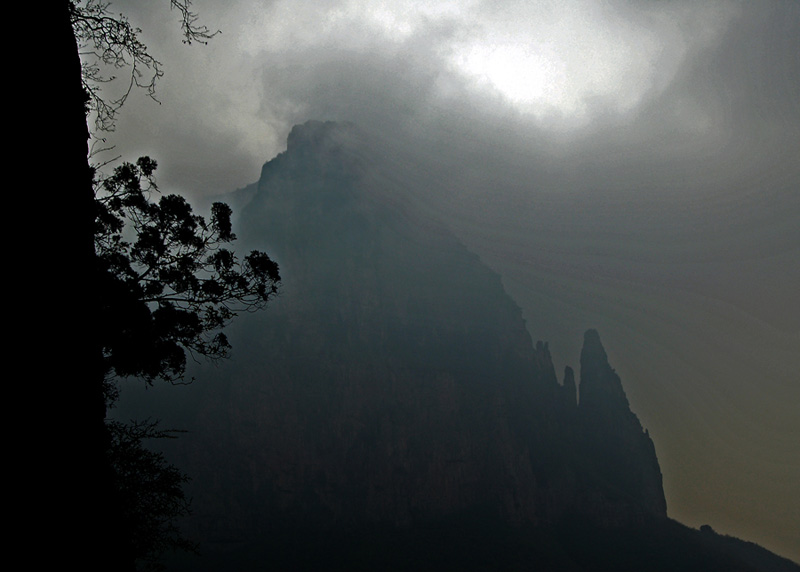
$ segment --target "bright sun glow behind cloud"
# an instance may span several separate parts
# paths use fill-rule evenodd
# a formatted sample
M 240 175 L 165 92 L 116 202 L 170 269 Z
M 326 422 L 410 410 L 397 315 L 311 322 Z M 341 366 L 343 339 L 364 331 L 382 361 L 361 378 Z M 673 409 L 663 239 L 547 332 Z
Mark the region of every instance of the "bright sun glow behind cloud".
M 498 96 L 515 109 L 556 127 L 581 127 L 600 114 L 626 113 L 669 85 L 686 57 L 705 43 L 715 41 L 732 11 L 725 2 L 699 6 L 678 2 L 665 6 L 614 0 L 602 3 L 587 0 L 524 2 L 509 0 L 493 2 L 346 0 L 321 6 L 315 2 L 278 0 L 267 12 L 261 11 L 244 33 L 242 49 L 246 54 L 268 53 L 273 60 L 285 54 L 303 53 L 302 62 L 341 57 L 347 53 L 392 53 L 400 59 L 411 46 L 430 61 L 438 59 L 472 92 Z
M 615 11 L 610 4 L 577 1 L 568 3 L 546 2 L 486 11 L 480 19 L 481 24 L 454 47 L 450 63 L 478 88 L 493 90 L 520 111 L 564 125 L 582 125 L 598 113 L 623 113 L 635 108 L 646 97 L 662 90 L 671 82 L 684 59 L 691 51 L 716 38 L 724 14 L 716 10 L 686 12 L 677 18 L 665 18 L 650 7 L 642 7 L 634 19 L 629 12 Z
M 561 92 L 566 79 L 563 66 L 554 55 L 519 44 L 484 44 L 476 43 L 461 49 L 454 57 L 453 62 L 462 73 L 476 81 L 476 85 L 480 88 L 495 90 L 516 106 L 530 110 L 565 106 L 566 102 Z

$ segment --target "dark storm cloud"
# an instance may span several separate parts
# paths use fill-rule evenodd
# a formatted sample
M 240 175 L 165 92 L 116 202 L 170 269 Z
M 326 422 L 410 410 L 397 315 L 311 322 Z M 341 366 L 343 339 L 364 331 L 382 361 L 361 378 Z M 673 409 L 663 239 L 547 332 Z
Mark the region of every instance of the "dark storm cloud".
M 185 165 L 183 181 L 197 178 L 225 147 L 232 181 L 246 162 L 256 165 L 280 150 L 290 126 L 309 117 L 349 118 L 367 129 L 408 131 L 426 137 L 438 134 L 502 138 L 516 147 L 513 132 L 530 141 L 530 130 L 543 126 L 550 134 L 587 126 L 607 113 L 618 122 L 668 85 L 682 63 L 715 42 L 725 25 L 740 9 L 729 3 L 706 3 L 700 8 L 676 1 L 655 9 L 650 3 L 539 2 L 329 2 L 321 9 L 317 3 L 297 2 L 240 2 L 222 10 L 211 4 L 196 4 L 204 19 L 224 30 L 208 47 L 182 47 L 167 12 L 153 1 L 130 6 L 168 72 L 159 91 L 160 107 L 141 102 L 120 127 L 130 145 L 145 148 L 154 137 L 165 142 L 161 151 L 175 158 L 169 164 Z M 209 192 L 225 178 L 209 174 L 208 181 L 196 180 L 198 192 Z

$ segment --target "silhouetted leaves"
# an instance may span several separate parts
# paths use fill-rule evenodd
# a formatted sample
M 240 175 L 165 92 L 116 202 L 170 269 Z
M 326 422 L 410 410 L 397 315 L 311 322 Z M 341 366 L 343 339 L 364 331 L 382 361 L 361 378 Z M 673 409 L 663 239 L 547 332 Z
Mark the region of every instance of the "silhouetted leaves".
M 95 209 L 96 293 L 100 308 L 99 322 L 105 373 L 105 404 L 112 406 L 119 394 L 116 382 L 121 377 L 139 377 L 150 383 L 159 378 L 174 382 L 184 377 L 187 353 L 214 359 L 225 357 L 231 346 L 221 330 L 240 312 L 261 309 L 277 292 L 280 279 L 277 264 L 262 252 L 253 251 L 242 259 L 225 246 L 237 239 L 232 231 L 231 210 L 226 204 L 214 203 L 209 221 L 194 213 L 187 200 L 176 195 L 161 196 L 157 202 L 150 199 L 158 191 L 154 177 L 156 162 L 144 156 L 135 163 L 122 163 L 110 175 L 94 177 Z M 188 513 L 188 504 L 181 487 L 189 479 L 157 453 L 145 447 L 144 440 L 170 437 L 172 432 L 157 429 L 157 422 L 129 423 L 107 420 L 109 465 L 113 468 L 112 501 L 119 507 L 120 549 L 129 553 L 117 557 L 152 569 L 158 567 L 158 557 L 169 548 L 192 549 L 174 524 L 176 518 Z
M 149 198 L 157 190 L 154 175 L 156 162 L 144 156 L 135 163 L 122 163 L 111 175 L 95 177 L 96 217 L 95 247 L 97 255 L 103 351 L 107 376 L 140 376 L 150 383 L 157 378 L 173 381 L 183 378 L 187 352 L 213 359 L 225 357 L 230 347 L 225 336 L 218 332 L 239 312 L 261 309 L 277 292 L 280 277 L 277 264 L 262 252 L 254 251 L 241 259 L 225 245 L 237 239 L 232 230 L 230 207 L 222 203 L 213 204 L 209 221 L 195 214 L 187 201 L 178 195 L 163 195 L 156 203 Z
M 138 561 L 143 568 L 149 570 L 161 570 L 158 559 L 166 550 L 178 548 L 190 551 L 196 550 L 195 545 L 183 537 L 175 522 L 177 517 L 188 515 L 190 503 L 182 488 L 189 478 L 175 467 L 167 463 L 162 453 L 153 451 L 144 446 L 144 441 L 151 439 L 175 438 L 175 432 L 159 429 L 156 422 L 148 420 L 143 422 L 122 423 L 115 421 L 107 421 L 111 442 L 109 449 L 109 460 L 114 469 L 116 499 L 125 526 L 123 542 L 132 559 Z

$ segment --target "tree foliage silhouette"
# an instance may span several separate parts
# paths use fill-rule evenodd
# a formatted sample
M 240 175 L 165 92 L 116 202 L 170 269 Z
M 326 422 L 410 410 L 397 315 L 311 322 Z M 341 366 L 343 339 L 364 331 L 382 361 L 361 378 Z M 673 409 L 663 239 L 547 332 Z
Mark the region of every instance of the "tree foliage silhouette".
M 185 495 L 183 485 L 190 479 L 167 461 L 162 453 L 147 448 L 144 443 L 151 439 L 175 438 L 174 431 L 161 430 L 156 421 L 122 423 L 110 419 L 107 423 L 111 440 L 108 459 L 115 470 L 116 501 L 121 521 L 125 523 L 125 546 L 130 559 L 138 563 L 139 567 L 148 570 L 159 570 L 164 569 L 158 558 L 167 550 L 178 549 L 195 552 L 196 546 L 185 538 L 176 524 L 176 518 L 189 514 L 190 502 Z
M 156 83 L 163 75 L 162 63 L 149 52 L 147 45 L 140 40 L 141 30 L 132 25 L 124 15 L 111 13 L 111 4 L 103 0 L 75 0 L 70 3 L 70 18 L 81 59 L 81 80 L 86 99 L 87 110 L 93 115 L 95 129 L 99 131 L 113 131 L 116 115 L 134 88 L 141 88 L 154 100 Z M 183 43 L 205 43 L 219 33 L 198 23 L 198 16 L 191 8 L 191 0 L 169 0 L 169 7 L 179 15 Z M 103 92 L 103 87 L 118 79 L 117 74 L 124 69 L 127 73 L 123 90 L 116 96 L 108 97 Z
M 95 246 L 97 263 L 104 370 L 107 376 L 119 377 L 138 376 L 150 383 L 159 378 L 170 381 L 183 379 L 187 354 L 214 359 L 226 357 L 230 346 L 222 330 L 239 312 L 261 310 L 277 293 L 280 280 L 278 265 L 263 252 L 253 251 L 241 258 L 225 246 L 237 240 L 232 231 L 230 206 L 218 202 L 213 204 L 209 220 L 195 214 L 186 200 L 178 195 L 163 195 L 156 203 L 148 198 L 158 192 L 154 176 L 156 162 L 144 156 L 135 163 L 122 163 L 110 176 L 95 178 L 96 214 Z
M 183 380 L 188 354 L 214 360 L 226 357 L 230 346 L 222 330 L 239 312 L 262 309 L 277 293 L 280 280 L 278 265 L 262 252 L 252 251 L 241 259 L 225 246 L 236 240 L 231 223 L 231 209 L 223 203 L 213 203 L 209 220 L 195 214 L 186 200 L 176 195 L 162 195 L 157 202 L 150 199 L 159 193 L 154 176 L 156 162 L 144 156 L 135 163 L 122 163 L 109 176 L 95 176 L 95 244 L 99 313 L 106 401 L 111 407 L 118 396 L 118 380 L 134 376 L 152 384 L 157 378 L 173 382 Z M 111 439 L 107 452 L 114 475 L 114 494 L 119 508 L 120 526 L 126 532 L 121 547 L 130 559 L 155 568 L 158 556 L 166 549 L 189 547 L 172 521 L 189 510 L 180 485 L 188 478 L 143 444 L 143 440 L 170 436 L 170 432 L 159 430 L 155 422 L 124 424 L 110 419 L 107 424 Z
M 216 206 L 209 223 L 202 223 L 180 199 L 163 197 L 155 206 L 135 191 L 134 179 L 151 187 L 154 162 L 142 161 L 124 167 L 105 178 L 89 164 L 95 148 L 88 141 L 114 129 L 118 111 L 134 88 L 140 88 L 155 99 L 155 83 L 163 76 L 161 65 L 140 39 L 140 31 L 122 15 L 114 14 L 105 0 L 59 0 L 46 8 L 36 34 L 52 43 L 50 52 L 56 79 L 49 76 L 40 91 L 48 95 L 57 84 L 58 96 L 48 98 L 51 113 L 43 113 L 39 132 L 52 134 L 55 155 L 51 171 L 57 175 L 46 200 L 32 205 L 33 209 L 45 207 L 53 224 L 46 227 L 50 240 L 69 256 L 58 256 L 40 270 L 41 285 L 59 285 L 61 302 L 41 323 L 82 328 L 81 335 L 64 335 L 36 377 L 50 393 L 53 429 L 48 445 L 61 459 L 44 454 L 40 474 L 52 474 L 52 463 L 61 462 L 80 469 L 62 472 L 58 485 L 47 495 L 54 533 L 49 538 L 59 565 L 71 561 L 85 570 L 106 569 L 111 564 L 122 570 L 136 569 L 130 557 L 132 522 L 123 509 L 120 466 L 112 466 L 120 444 L 118 426 L 108 422 L 105 415 L 120 377 L 139 375 L 152 382 L 154 378 L 181 379 L 188 353 L 223 358 L 229 346 L 220 330 L 237 311 L 259 308 L 274 292 L 278 270 L 265 255 L 252 253 L 241 261 L 222 246 L 234 239 L 225 223 L 231 217 L 226 207 Z M 169 0 L 168 6 L 178 17 L 183 42 L 204 43 L 217 33 L 199 24 L 189 0 Z M 178 255 L 176 248 L 191 232 L 206 237 L 206 266 L 191 266 L 191 255 Z M 184 226 L 159 246 L 158 221 Z M 133 431 L 130 424 L 126 439 L 140 447 L 144 439 L 157 435 Z M 150 463 L 150 468 L 169 473 L 168 466 Z M 147 240 L 135 239 L 139 222 Z M 77 383 L 60 381 L 67 370 Z M 87 279 L 70 281 L 63 278 L 77 273 Z M 74 518 L 81 513 L 84 525 L 76 528 Z M 161 266 L 147 265 L 161 255 Z M 160 295 L 156 283 L 163 279 Z M 164 262 L 172 255 L 172 266 Z

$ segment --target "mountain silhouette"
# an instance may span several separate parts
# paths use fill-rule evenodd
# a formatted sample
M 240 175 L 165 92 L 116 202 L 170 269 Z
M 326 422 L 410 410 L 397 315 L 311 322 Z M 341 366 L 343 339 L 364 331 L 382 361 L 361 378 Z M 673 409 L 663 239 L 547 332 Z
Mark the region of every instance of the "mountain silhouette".
M 798 570 L 795 564 L 712 533 L 692 530 L 669 519 L 655 447 L 629 405 L 620 378 L 611 367 L 597 331 L 585 332 L 578 376 L 568 367 L 559 383 L 546 342 L 532 342 L 518 306 L 505 292 L 501 279 L 437 220 L 415 208 L 399 182 L 381 172 L 380 152 L 354 125 L 312 121 L 292 129 L 286 151 L 265 164 L 258 182 L 231 198 L 241 212 L 238 233 L 242 242 L 264 248 L 281 265 L 282 292 L 268 310 L 232 326 L 233 359 L 216 373 L 207 373 L 180 406 L 182 422 L 190 431 L 174 453 L 193 479 L 194 515 L 184 526 L 206 554 L 204 559 L 175 564 L 175 569 L 249 569 L 448 570 Z

